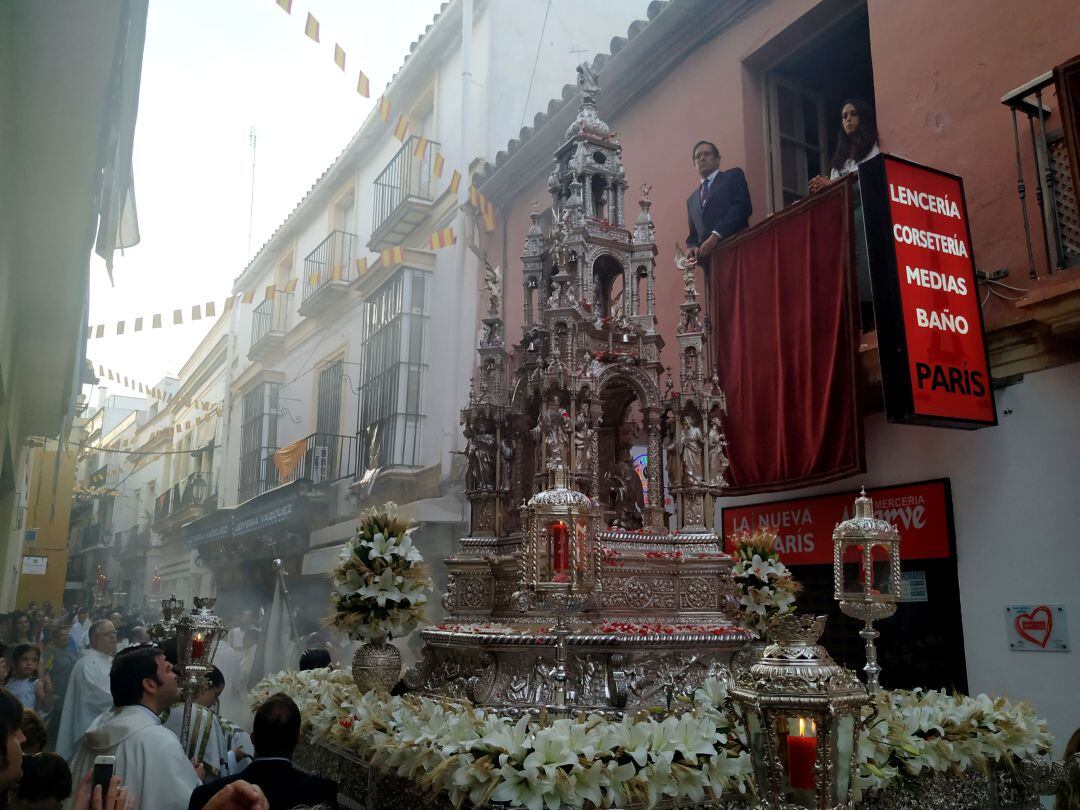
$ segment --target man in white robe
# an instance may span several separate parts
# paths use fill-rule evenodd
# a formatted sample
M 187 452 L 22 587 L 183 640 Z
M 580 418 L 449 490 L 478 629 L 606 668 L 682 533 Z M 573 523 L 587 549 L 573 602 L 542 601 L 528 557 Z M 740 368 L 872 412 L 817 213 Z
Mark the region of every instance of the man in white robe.
M 149 810 L 186 810 L 192 792 L 201 782 L 175 735 L 162 726 L 159 715 L 176 703 L 180 695 L 176 674 L 160 649 L 148 646 L 128 649 L 116 656 L 110 676 L 110 686 L 115 706 L 98 717 L 85 734 L 72 764 L 72 774 L 82 775 L 90 770 L 97 756 L 115 756 L 115 774 L 129 791 L 137 797 L 137 806 Z M 70 799 L 65 804 L 65 810 L 75 810 Z
M 238 651 L 242 651 L 245 646 L 245 633 L 253 626 L 254 618 L 253 610 L 245 610 L 240 614 L 238 625 L 230 630 L 226 639 L 228 644 Z
M 70 763 L 80 739 L 95 718 L 114 704 L 109 685 L 109 674 L 117 644 L 117 634 L 113 624 L 105 619 L 94 623 L 90 629 L 90 647 L 77 661 L 70 676 L 64 697 L 59 729 L 55 747 L 56 752 Z

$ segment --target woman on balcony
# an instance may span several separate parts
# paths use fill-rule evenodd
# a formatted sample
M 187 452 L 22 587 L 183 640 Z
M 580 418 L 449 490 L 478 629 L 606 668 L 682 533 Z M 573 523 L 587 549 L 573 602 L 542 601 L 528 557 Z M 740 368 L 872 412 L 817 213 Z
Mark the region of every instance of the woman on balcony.
M 841 127 L 829 177 L 817 176 L 810 180 L 808 186 L 811 193 L 818 192 L 840 179 L 858 170 L 859 165 L 880 154 L 875 114 L 871 105 L 858 99 L 847 99 L 841 107 Z M 871 285 L 861 203 L 856 187 L 853 209 L 855 244 L 855 255 L 860 304 L 860 318 L 864 332 L 874 329 L 874 317 Z

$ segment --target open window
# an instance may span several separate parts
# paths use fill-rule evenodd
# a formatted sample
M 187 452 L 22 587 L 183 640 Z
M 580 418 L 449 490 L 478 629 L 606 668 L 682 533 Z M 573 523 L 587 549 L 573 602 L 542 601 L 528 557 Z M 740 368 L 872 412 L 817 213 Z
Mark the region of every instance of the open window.
M 828 176 L 840 129 L 840 112 L 845 99 L 859 98 L 874 106 L 874 88 L 867 9 L 864 3 L 858 3 L 843 15 L 820 21 L 809 16 L 798 21 L 775 40 L 776 59 L 765 63 L 764 73 L 766 137 L 771 211 L 777 211 L 807 196 L 809 179 L 819 174 Z

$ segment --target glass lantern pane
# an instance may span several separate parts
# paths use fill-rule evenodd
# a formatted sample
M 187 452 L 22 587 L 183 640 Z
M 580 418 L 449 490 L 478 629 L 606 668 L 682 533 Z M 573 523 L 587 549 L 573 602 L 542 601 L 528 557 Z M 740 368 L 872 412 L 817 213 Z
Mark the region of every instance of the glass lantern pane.
M 834 756 L 835 791 L 831 801 L 838 803 L 844 801 L 850 784 L 851 772 L 850 764 L 854 739 L 854 717 L 850 715 L 843 715 L 838 720 L 834 736 Z
M 843 558 L 843 592 L 850 594 L 862 592 L 863 584 L 862 555 L 862 545 L 850 545 L 845 547 Z
M 873 580 L 873 589 L 882 594 L 892 594 L 892 589 L 890 570 L 890 565 L 887 547 L 880 545 L 873 545 L 871 549 Z
M 567 582 L 571 579 L 569 573 L 570 565 L 570 553 L 569 530 L 567 524 L 562 521 L 554 521 L 547 526 L 550 567 L 549 575 L 552 582 Z

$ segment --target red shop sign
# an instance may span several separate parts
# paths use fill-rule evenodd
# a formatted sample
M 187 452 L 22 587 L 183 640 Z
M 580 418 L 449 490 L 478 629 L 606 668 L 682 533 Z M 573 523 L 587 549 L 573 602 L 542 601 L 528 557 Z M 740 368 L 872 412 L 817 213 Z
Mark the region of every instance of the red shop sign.
M 735 535 L 767 527 L 778 533 L 777 550 L 785 565 L 833 564 L 832 533 L 837 523 L 852 517 L 856 490 L 843 493 L 721 509 L 724 549 L 730 553 Z M 901 536 L 901 558 L 905 560 L 947 558 L 951 556 L 952 525 L 951 496 L 948 479 L 867 490 L 874 500 L 875 515 L 896 526 Z
M 997 424 L 963 184 L 960 177 L 883 154 L 861 165 L 859 172 L 887 415 L 890 421 L 950 427 L 973 428 Z

